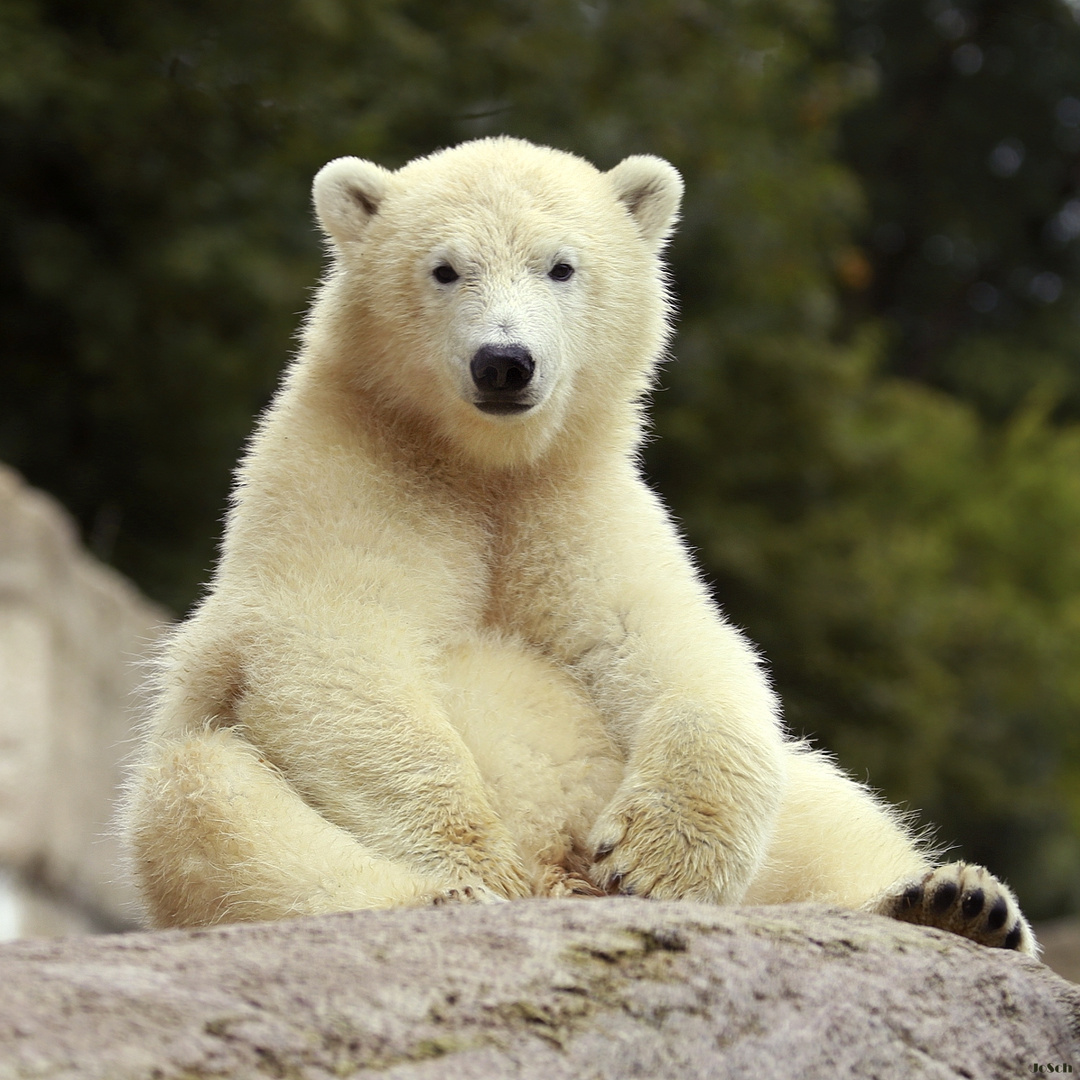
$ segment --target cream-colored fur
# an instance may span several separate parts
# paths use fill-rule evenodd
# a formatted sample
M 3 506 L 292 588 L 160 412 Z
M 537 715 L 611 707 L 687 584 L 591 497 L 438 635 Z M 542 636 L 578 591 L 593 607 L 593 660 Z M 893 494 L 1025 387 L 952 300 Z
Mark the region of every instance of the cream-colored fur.
M 137 877 L 154 923 L 184 925 L 423 902 L 464 893 L 483 899 L 612 891 L 725 903 L 815 899 L 860 907 L 931 869 L 897 818 L 820 756 L 785 741 L 774 696 L 754 650 L 713 605 L 673 524 L 636 469 L 642 402 L 667 339 L 669 309 L 659 255 L 676 219 L 682 184 L 673 167 L 653 157 L 631 157 L 606 174 L 570 155 L 503 138 L 466 144 L 390 171 L 350 157 L 327 165 L 315 180 L 315 210 L 330 241 L 333 262 L 305 327 L 302 349 L 242 460 L 219 566 L 207 599 L 173 637 L 160 665 L 160 693 L 125 812 Z M 473 361 L 484 348 L 527 350 L 534 368 L 512 412 L 485 412 Z

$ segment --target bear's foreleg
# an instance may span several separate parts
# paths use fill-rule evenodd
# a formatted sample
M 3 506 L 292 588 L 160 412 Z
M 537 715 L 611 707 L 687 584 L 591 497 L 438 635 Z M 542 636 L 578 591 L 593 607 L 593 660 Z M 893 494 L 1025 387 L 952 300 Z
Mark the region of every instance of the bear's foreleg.
M 718 613 L 660 503 L 628 469 L 603 476 L 575 502 L 564 505 L 562 526 L 531 537 L 536 565 L 525 589 L 525 570 L 515 566 L 523 607 L 514 614 L 553 655 L 561 656 L 585 689 L 626 762 L 622 782 L 589 831 L 589 842 L 595 854 L 590 878 L 601 889 L 666 899 L 689 899 L 718 903 L 738 903 L 763 859 L 784 792 L 783 743 L 776 700 L 751 645 Z
M 694 628 L 694 611 L 683 613 L 682 641 L 649 612 L 627 619 L 630 630 L 614 649 L 605 649 L 604 667 L 590 680 L 597 704 L 628 753 L 624 780 L 590 832 L 595 854 L 592 878 L 602 889 L 663 899 L 689 899 L 718 903 L 738 903 L 763 859 L 784 789 L 783 746 L 772 696 L 750 650 L 736 632 L 705 611 Z M 687 642 L 687 624 L 700 633 Z
M 716 903 L 738 903 L 763 858 L 783 776 L 769 750 L 725 731 L 689 706 L 664 724 L 673 728 L 671 739 L 652 739 L 646 751 L 631 755 L 626 778 L 595 824 L 589 837 L 595 852 L 591 878 L 603 891 L 665 899 L 685 899 Z

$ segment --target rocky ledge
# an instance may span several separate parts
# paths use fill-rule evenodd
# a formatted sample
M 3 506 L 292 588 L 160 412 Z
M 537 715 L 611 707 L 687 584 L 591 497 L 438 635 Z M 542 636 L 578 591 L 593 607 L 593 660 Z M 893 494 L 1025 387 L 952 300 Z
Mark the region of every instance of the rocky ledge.
M 731 909 L 615 898 L 344 914 L 282 923 L 12 943 L 0 947 L 0 1078 L 123 1080 L 272 1077 L 299 1080 L 378 1076 L 387 1080 L 511 1078 L 705 1078 L 784 1076 L 809 1080 L 971 1077 L 981 1080 L 1080 1070 L 1080 989 L 1031 959 L 878 917 L 809 906 Z

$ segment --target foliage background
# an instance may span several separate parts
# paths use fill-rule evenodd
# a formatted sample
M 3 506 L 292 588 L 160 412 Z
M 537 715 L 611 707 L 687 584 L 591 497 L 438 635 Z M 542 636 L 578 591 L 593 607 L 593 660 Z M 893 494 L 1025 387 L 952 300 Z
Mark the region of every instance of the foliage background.
M 793 729 L 837 751 L 844 764 L 939 826 L 939 837 L 1008 876 L 1036 917 L 1080 909 L 1080 159 L 1080 27 L 1065 0 L 639 0 L 505 0 L 426 4 L 413 0 L 154 0 L 0 0 L 0 457 L 68 504 L 93 549 L 180 613 L 194 601 L 211 565 L 232 464 L 254 416 L 271 394 L 322 259 L 308 208 L 309 177 L 329 157 L 352 152 L 391 166 L 461 139 L 505 131 L 580 153 L 606 168 L 634 151 L 663 154 L 685 173 L 689 198 L 671 257 L 681 308 L 678 340 L 657 401 L 647 468 L 685 526 L 722 603 L 768 655 Z

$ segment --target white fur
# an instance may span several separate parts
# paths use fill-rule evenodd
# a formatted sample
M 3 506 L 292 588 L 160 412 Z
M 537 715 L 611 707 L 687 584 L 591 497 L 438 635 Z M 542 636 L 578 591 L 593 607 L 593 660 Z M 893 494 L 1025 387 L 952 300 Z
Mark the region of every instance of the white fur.
M 631 157 L 607 174 L 572 156 L 504 138 L 464 144 L 390 172 L 354 158 L 331 162 L 315 180 L 316 209 L 334 259 L 306 325 L 302 349 L 241 463 L 220 562 L 208 598 L 173 637 L 160 669 L 160 692 L 126 813 L 136 872 L 153 922 L 174 925 L 414 903 L 466 888 L 489 898 L 620 888 L 655 897 L 729 902 L 819 899 L 857 906 L 930 865 L 894 816 L 822 758 L 784 741 L 773 694 L 753 649 L 713 605 L 671 520 L 636 468 L 643 400 L 668 337 L 669 310 L 659 253 L 675 222 L 682 184 L 671 165 L 651 157 Z M 529 412 L 497 417 L 478 410 L 468 364 L 479 346 L 527 346 L 536 362 Z M 460 276 L 444 285 L 431 272 L 446 263 Z M 574 267 L 569 281 L 548 277 L 558 262 Z

